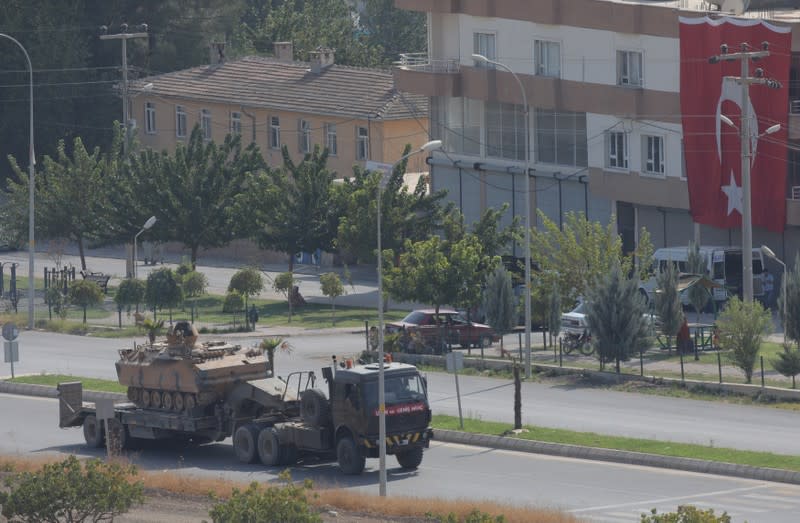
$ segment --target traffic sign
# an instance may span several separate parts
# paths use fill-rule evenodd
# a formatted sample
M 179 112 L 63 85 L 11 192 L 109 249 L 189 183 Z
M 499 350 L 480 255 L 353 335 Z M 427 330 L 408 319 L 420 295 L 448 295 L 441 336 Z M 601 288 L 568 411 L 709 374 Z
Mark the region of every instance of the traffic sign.
M 11 322 L 8 322 L 3 325 L 2 330 L 2 335 L 4 339 L 8 341 L 12 341 L 16 339 L 19 334 L 19 330 L 15 323 Z

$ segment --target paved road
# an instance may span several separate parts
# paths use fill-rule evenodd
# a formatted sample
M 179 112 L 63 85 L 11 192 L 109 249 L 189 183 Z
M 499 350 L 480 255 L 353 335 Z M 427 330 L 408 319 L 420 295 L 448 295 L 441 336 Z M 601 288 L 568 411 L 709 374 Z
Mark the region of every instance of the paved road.
M 545 456 L 433 442 L 418 472 L 403 472 L 392 459 L 387 460 L 389 495 L 425 496 L 453 499 L 484 499 L 515 505 L 558 507 L 594 521 L 627 523 L 638 520 L 639 514 L 656 506 L 661 511 L 673 511 L 678 505 L 689 503 L 731 513 L 735 522 L 794 523 L 800 510 L 800 487 L 796 486 L 634 466 Z M 80 429 L 57 430 L 57 404 L 56 400 L 6 395 L 0 395 L 0 411 L 5 416 L 0 431 L 0 453 L 26 455 L 75 453 L 81 456 L 99 456 L 100 452 L 85 447 Z M 189 475 L 222 477 L 245 481 L 275 481 L 280 470 L 236 463 L 228 441 L 196 448 L 165 447 L 149 445 L 128 455 L 133 462 L 148 470 L 175 470 Z M 337 486 L 376 494 L 378 481 L 377 460 L 368 460 L 366 473 L 356 478 L 341 475 L 334 463 L 311 459 L 291 469 L 295 480 L 311 479 L 319 486 Z
M 711 446 L 766 451 L 783 454 L 800 454 L 800 413 L 770 408 L 625 393 L 601 389 L 533 382 L 522 384 L 523 423 L 549 427 L 650 439 L 692 443 Z M 117 358 L 117 349 L 129 346 L 134 340 L 111 340 L 26 331 L 20 335 L 21 360 L 15 367 L 18 373 L 56 372 L 116 380 L 114 363 Z M 276 362 L 279 376 L 298 370 L 318 369 L 330 363 L 330 356 L 351 357 L 360 351 L 364 343 L 363 336 L 351 334 L 330 335 L 295 335 L 289 338 L 293 349 L 288 353 L 279 353 Z M 459 376 L 463 416 L 513 423 L 513 384 L 507 380 L 470 376 Z M 428 375 L 431 405 L 435 413 L 459 415 L 453 375 L 431 371 Z M 241 337 L 233 339 L 246 346 L 256 342 L 254 338 Z M 0 374 L 8 375 L 8 364 L 1 364 Z

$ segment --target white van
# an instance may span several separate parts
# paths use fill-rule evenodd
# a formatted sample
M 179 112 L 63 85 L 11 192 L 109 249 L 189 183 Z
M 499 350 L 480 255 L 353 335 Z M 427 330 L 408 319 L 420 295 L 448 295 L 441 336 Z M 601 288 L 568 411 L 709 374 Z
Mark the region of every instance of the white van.
M 699 253 L 707 259 L 706 276 L 723 287 L 713 289 L 714 300 L 719 302 L 727 300 L 732 295 L 741 295 L 742 285 L 742 251 L 741 247 L 699 246 Z M 652 277 L 640 285 L 640 291 L 647 294 L 648 301 L 650 301 L 657 286 L 655 276 L 671 262 L 675 264 L 679 272 L 688 272 L 687 263 L 689 246 L 660 248 L 654 252 L 653 259 Z M 752 261 L 753 265 L 753 285 L 754 297 L 759 298 L 763 297 L 762 278 L 765 264 L 760 249 L 753 249 Z M 688 296 L 684 294 L 680 297 L 684 306 L 689 304 Z

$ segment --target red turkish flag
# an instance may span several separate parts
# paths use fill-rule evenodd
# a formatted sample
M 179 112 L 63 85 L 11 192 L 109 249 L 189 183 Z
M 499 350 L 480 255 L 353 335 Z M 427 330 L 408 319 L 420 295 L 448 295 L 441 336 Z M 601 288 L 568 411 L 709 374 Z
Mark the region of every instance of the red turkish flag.
M 720 121 L 719 114 L 726 115 L 741 129 L 742 87 L 732 78 L 741 76 L 741 62 L 737 60 L 709 64 L 708 57 L 720 54 L 720 44 L 728 43 L 730 53 L 739 52 L 742 41 L 749 43 L 752 50 L 761 50 L 761 42 L 769 42 L 770 56 L 749 63 L 749 75 L 754 77 L 756 68 L 763 68 L 765 78 L 776 79 L 782 85 L 778 90 L 757 84 L 750 87 L 751 198 L 752 224 L 777 232 L 784 231 L 786 218 L 786 152 L 791 35 L 790 28 L 772 25 L 759 20 L 694 18 L 680 18 L 680 39 L 681 73 L 680 88 L 685 160 L 690 202 L 690 212 L 695 222 L 722 228 L 741 227 L 742 213 L 741 149 L 739 131 Z M 781 124 L 781 130 L 768 136 L 763 133 L 774 124 Z

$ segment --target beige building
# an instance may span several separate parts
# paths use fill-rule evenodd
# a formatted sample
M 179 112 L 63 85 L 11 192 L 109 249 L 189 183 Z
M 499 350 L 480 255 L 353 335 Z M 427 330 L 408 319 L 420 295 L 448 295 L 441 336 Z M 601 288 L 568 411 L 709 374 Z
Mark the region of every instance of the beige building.
M 426 96 L 398 92 L 395 88 L 391 71 L 336 65 L 333 50 L 321 49 L 313 53 L 312 63 L 293 61 L 291 43 L 275 43 L 277 58 L 247 57 L 144 78 L 132 86 L 131 112 L 138 140 L 144 146 L 158 150 L 175 148 L 177 144 L 188 140 L 194 126 L 198 125 L 207 140 L 222 141 L 228 133 L 241 133 L 244 143 L 257 143 L 270 167 L 283 165 L 281 149 L 285 144 L 295 162 L 318 145 L 329 149 L 328 166 L 341 177 L 351 176 L 353 165 L 364 166 L 367 160 L 390 163 L 398 159 L 407 143 L 416 148 L 428 140 L 428 101 Z M 416 157 L 409 164 L 409 171 L 427 170 L 422 157 Z

